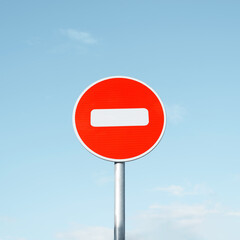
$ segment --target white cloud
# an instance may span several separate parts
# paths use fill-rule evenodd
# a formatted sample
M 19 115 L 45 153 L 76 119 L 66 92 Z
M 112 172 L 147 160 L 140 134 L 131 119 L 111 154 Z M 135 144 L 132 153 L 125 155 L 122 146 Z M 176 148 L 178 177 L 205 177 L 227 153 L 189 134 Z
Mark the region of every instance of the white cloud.
M 177 204 L 175 205 L 154 205 L 150 206 L 150 210 L 146 213 L 150 215 L 147 217 L 152 217 L 156 219 L 161 219 L 165 220 L 165 221 L 170 219 L 181 225 L 194 225 L 203 221 L 204 217 L 206 217 L 208 214 L 217 213 L 219 212 L 216 205 L 214 208 L 207 208 L 206 206 L 202 204 L 194 205 L 186 205 L 188 204 L 182 205 Z
M 191 190 L 187 191 L 186 191 L 185 195 L 209 195 L 214 193 L 213 190 L 203 184 L 196 184 Z
M 158 191 L 166 192 L 175 196 L 179 196 L 196 195 L 204 195 L 211 194 L 214 192 L 205 186 L 206 185 L 200 184 L 196 184 L 196 185 L 192 187 L 189 190 L 189 186 L 187 190 L 183 187 L 178 185 L 172 185 L 165 187 L 158 187 L 153 190 Z
M 233 179 L 235 182 L 239 182 L 240 180 L 240 174 L 235 174 L 233 177 Z
M 60 233 L 56 235 L 57 239 L 68 240 L 112 240 L 113 234 L 113 230 L 105 227 L 86 227 L 88 228 L 84 228 L 70 232 L 66 233 Z
M 26 238 L 18 237 L 7 236 L 2 238 L 0 236 L 0 240 L 26 240 Z
M 172 122 L 173 124 L 177 124 L 181 122 L 182 122 L 186 114 L 186 109 L 182 106 L 178 104 L 173 104 L 175 105 L 167 105 L 166 108 L 167 117 L 171 123 Z
M 234 212 L 233 210 L 232 212 L 228 212 L 227 215 L 232 216 L 240 217 L 240 211 L 236 211 Z
M 172 186 L 164 187 L 158 187 L 153 190 L 167 192 L 173 195 L 177 195 L 178 196 L 183 195 L 184 191 L 184 188 L 180 187 L 182 186 L 174 185 L 170 185 Z
M 6 224 L 12 224 L 16 222 L 16 219 L 11 217 L 5 216 L 0 216 L 0 226 L 3 224 L 1 223 Z M 26 238 L 22 237 L 18 237 L 10 235 L 5 235 L 7 236 L 0 236 L 0 240 L 26 240 Z
M 127 220 L 127 225 L 130 221 L 134 222 L 134 226 L 126 232 L 126 239 L 131 240 L 157 240 L 161 239 L 176 240 L 224 240 L 228 239 L 235 240 L 239 240 L 240 238 L 239 226 L 240 218 L 234 216 L 238 215 L 238 212 L 227 213 L 221 205 L 217 204 L 213 205 L 203 204 L 172 204 L 166 205 L 156 204 L 158 205 L 153 205 L 133 218 Z M 59 233 L 56 237 L 61 240 L 112 240 L 114 235 L 113 228 L 99 227 L 86 227 L 74 231 L 70 231 L 66 233 Z
M 5 216 L 0 216 L 0 224 L 1 222 L 6 223 L 12 223 L 16 222 L 16 219 L 11 217 Z
M 93 175 L 94 180 L 97 185 L 99 186 L 103 186 L 109 183 L 112 183 L 114 180 L 112 176 L 108 175 L 109 174 L 105 172 L 101 172 L 101 171 L 99 172 L 95 172 Z
M 42 44 L 41 43 L 41 39 L 38 37 L 33 37 L 29 39 L 25 42 L 30 46 L 34 46 Z
M 113 182 L 113 178 L 108 176 L 101 176 L 103 177 L 99 177 L 96 181 L 97 185 L 104 185 L 108 183 Z
M 61 29 L 60 32 L 64 35 L 68 37 L 69 39 L 79 42 L 87 44 L 96 44 L 97 42 L 97 40 L 91 36 L 91 34 L 87 32 L 79 31 L 75 29 Z
M 150 206 L 149 209 L 143 212 L 136 217 L 136 224 L 135 228 L 139 229 L 135 232 L 135 236 L 140 235 L 145 237 L 141 239 L 157 240 L 161 239 L 176 240 L 176 239 L 181 240 L 219 240 L 218 235 L 220 234 L 211 230 L 211 227 L 214 227 L 219 219 L 224 219 L 225 215 L 222 209 L 218 204 L 211 206 L 204 204 L 177 204 L 163 205 L 159 204 Z M 222 225 L 224 226 L 219 226 L 219 231 L 226 226 Z M 233 239 L 236 240 L 238 239 L 239 236 Z M 135 237 L 134 239 L 139 239 Z
M 126 234 L 126 238 L 129 240 L 159 240 L 161 235 L 161 239 L 176 240 L 183 240 L 187 239 L 192 240 L 198 239 L 195 231 L 197 226 L 203 224 L 204 220 L 211 214 L 218 214 L 219 212 L 218 207 L 216 206 L 212 208 L 206 206 L 202 204 L 196 205 L 180 205 L 175 204 L 171 205 L 153 205 L 149 207 L 149 209 L 143 212 L 134 218 L 134 222 L 136 223 L 135 229 L 130 230 Z M 60 233 L 56 235 L 56 238 L 62 240 L 112 240 L 114 234 L 113 229 L 108 228 L 104 227 L 87 227 L 65 233 Z

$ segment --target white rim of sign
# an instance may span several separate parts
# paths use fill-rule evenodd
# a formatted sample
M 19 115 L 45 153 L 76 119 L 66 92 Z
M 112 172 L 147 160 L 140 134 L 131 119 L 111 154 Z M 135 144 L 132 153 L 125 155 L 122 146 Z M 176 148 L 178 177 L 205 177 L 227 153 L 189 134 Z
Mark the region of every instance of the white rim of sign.
M 163 104 L 160 98 L 156 92 L 150 87 L 145 83 L 137 79 L 131 77 L 123 76 L 110 76 L 112 77 L 103 78 L 95 82 L 87 87 L 81 94 L 78 98 L 74 106 L 72 117 L 72 120 L 74 131 L 78 139 L 81 143 L 89 152 L 98 157 L 105 160 L 113 162 L 126 162 L 135 160 L 140 158 L 146 155 L 150 152 L 157 146 L 161 139 L 164 134 L 166 126 L 166 112 Z M 138 82 L 142 84 L 151 90 L 156 96 L 160 102 L 163 110 L 164 118 L 164 123 L 162 131 L 158 139 L 152 147 L 145 152 L 137 156 L 130 158 L 123 159 L 119 159 L 109 158 L 101 155 L 95 152 L 88 147 L 83 141 L 80 137 L 77 130 L 75 120 L 75 115 L 77 106 L 80 100 L 85 93 L 93 86 L 100 82 L 111 79 L 113 78 L 124 78 L 132 80 Z

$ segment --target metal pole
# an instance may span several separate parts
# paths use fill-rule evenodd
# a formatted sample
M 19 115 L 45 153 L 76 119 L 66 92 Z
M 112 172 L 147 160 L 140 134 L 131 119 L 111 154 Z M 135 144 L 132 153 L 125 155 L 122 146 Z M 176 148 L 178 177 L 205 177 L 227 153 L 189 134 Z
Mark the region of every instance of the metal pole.
M 125 240 L 125 163 L 123 162 L 116 162 L 114 163 L 115 167 L 115 206 L 114 231 L 114 240 Z

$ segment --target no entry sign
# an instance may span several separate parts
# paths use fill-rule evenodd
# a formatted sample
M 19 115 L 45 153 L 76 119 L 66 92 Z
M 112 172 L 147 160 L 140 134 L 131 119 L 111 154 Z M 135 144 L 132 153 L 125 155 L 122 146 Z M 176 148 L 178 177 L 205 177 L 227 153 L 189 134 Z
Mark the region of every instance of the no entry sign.
M 144 83 L 131 77 L 111 77 L 99 80 L 90 86 L 81 94 L 76 102 L 73 113 L 73 124 L 76 135 L 85 148 L 95 155 L 106 160 L 117 162 L 122 162 L 134 160 L 143 156 L 152 150 L 159 142 L 165 130 L 166 119 L 164 107 L 158 95 L 148 86 Z

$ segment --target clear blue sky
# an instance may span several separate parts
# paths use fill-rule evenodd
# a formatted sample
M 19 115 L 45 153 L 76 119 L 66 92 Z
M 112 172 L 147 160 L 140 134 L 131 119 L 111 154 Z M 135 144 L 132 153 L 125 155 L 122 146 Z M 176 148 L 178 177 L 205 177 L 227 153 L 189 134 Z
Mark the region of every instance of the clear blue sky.
M 72 113 L 75 102 L 82 91 L 89 85 L 102 78 L 119 75 L 136 78 L 148 84 L 157 92 L 166 107 L 167 123 L 165 134 L 157 148 L 145 157 L 126 164 L 126 226 L 128 240 L 215 240 L 240 240 L 240 195 L 239 191 L 240 179 L 240 93 L 240 2 L 232 0 L 176 1 L 125 1 L 81 1 L 77 0 L 27 1 L 0 0 L 0 27 L 1 31 L 0 46 L 0 96 L 1 114 L 0 139 L 0 240 L 113 240 L 114 167 L 112 162 L 107 162 L 92 155 L 82 147 L 75 135 L 72 125 Z

